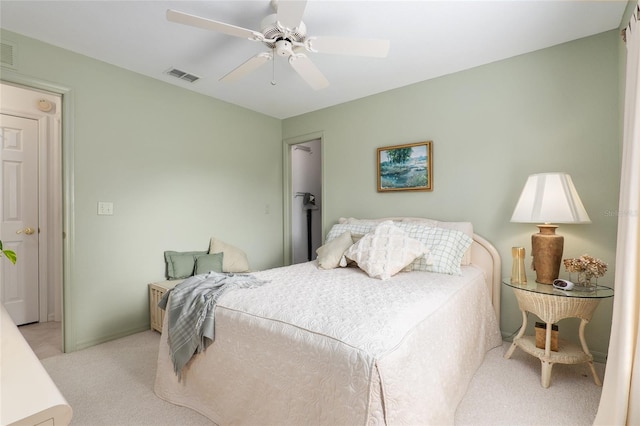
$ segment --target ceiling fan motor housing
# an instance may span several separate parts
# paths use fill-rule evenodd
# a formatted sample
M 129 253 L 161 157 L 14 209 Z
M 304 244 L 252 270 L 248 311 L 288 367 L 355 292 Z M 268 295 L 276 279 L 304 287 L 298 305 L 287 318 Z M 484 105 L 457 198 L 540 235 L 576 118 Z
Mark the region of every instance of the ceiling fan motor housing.
M 285 33 L 278 24 L 277 18 L 277 14 L 270 14 L 261 21 L 261 32 L 266 39 L 275 39 L 277 42 L 264 42 L 270 48 L 274 48 L 278 49 L 278 42 L 282 40 L 289 42 L 289 50 L 287 54 L 276 52 L 281 56 L 289 56 L 291 53 L 291 42 L 304 42 L 307 34 L 306 25 L 302 22 L 294 29 Z

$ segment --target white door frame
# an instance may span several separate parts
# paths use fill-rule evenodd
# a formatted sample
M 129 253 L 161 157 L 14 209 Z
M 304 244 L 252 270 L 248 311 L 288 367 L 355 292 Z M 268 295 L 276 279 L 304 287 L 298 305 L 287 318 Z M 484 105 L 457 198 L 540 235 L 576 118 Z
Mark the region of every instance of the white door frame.
M 57 222 L 60 229 L 53 229 L 48 239 L 48 247 L 62 247 L 62 252 L 57 258 L 57 262 L 48 262 L 47 268 L 50 272 L 53 264 L 53 274 L 61 275 L 61 284 L 62 292 L 55 297 L 62 297 L 62 331 L 63 337 L 62 352 L 70 352 L 76 349 L 75 327 L 73 317 L 72 268 L 74 256 L 74 185 L 73 181 L 74 171 L 74 93 L 71 88 L 46 81 L 33 78 L 8 69 L 3 68 L 0 79 L 4 82 L 38 90 L 42 90 L 62 96 L 62 121 L 57 129 L 62 133 L 59 139 L 59 146 L 52 150 L 51 155 L 44 160 L 48 165 L 55 161 L 61 166 L 61 185 L 49 188 L 49 205 L 54 213 L 58 213 L 62 216 L 51 222 Z
M 293 194 L 292 187 L 291 146 L 294 145 L 318 139 L 320 140 L 321 150 L 321 158 L 324 159 L 324 143 L 323 132 L 320 131 L 285 139 L 283 141 L 283 231 L 283 250 L 284 265 L 290 265 L 293 260 L 293 245 L 291 227 L 292 216 L 291 214 Z M 322 160 L 321 169 L 321 185 L 322 189 L 321 198 L 323 205 L 321 216 L 321 229 L 324 234 L 324 210 L 326 205 L 324 201 L 326 199 L 324 195 L 325 188 L 324 181 L 325 172 L 324 167 L 324 160 Z

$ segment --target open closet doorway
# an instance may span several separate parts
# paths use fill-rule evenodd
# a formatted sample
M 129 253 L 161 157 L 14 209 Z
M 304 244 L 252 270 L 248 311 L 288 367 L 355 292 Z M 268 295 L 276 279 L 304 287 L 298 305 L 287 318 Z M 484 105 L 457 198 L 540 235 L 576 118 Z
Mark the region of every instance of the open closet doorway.
M 28 336 L 22 333 L 32 347 L 32 337 L 49 352 L 53 343 L 55 354 L 63 351 L 62 330 L 63 295 L 62 214 L 62 95 L 2 81 L 0 85 L 0 137 L 2 144 L 0 151 L 0 196 L 3 208 L 0 216 L 0 237 L 5 248 L 15 251 L 17 255 L 16 265 L 12 265 L 5 259 L 0 259 L 3 263 L 0 269 L 0 299 L 10 316 L 17 325 L 28 327 L 30 332 Z M 47 324 L 36 329 L 29 325 Z M 37 356 L 45 355 L 34 349 Z
M 300 143 L 289 145 L 290 153 L 291 198 L 290 209 L 290 221 L 289 221 L 292 251 L 291 263 L 303 263 L 316 258 L 316 249 L 322 245 L 322 174 L 321 139 L 317 138 Z

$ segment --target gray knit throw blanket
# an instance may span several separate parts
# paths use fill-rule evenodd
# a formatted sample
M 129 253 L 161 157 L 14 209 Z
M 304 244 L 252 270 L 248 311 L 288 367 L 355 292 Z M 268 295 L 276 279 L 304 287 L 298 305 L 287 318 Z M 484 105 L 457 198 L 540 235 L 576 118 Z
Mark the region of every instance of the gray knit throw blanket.
M 240 288 L 254 288 L 267 282 L 258 279 L 252 275 L 211 272 L 207 274 L 192 276 L 165 293 L 158 306 L 166 311 L 168 328 L 168 342 L 175 373 L 180 381 L 183 368 L 194 354 L 202 352 L 214 341 L 215 325 L 215 307 L 219 298 L 228 290 Z

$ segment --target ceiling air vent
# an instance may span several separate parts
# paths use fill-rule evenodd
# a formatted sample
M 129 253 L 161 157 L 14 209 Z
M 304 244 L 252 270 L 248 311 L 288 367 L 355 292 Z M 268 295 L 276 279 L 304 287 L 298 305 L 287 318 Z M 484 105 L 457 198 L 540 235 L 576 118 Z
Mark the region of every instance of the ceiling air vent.
M 173 68 L 166 71 L 164 72 L 169 75 L 189 82 L 192 83 L 200 79 L 201 78 L 197 76 L 175 68 Z
M 6 41 L 2 41 L 0 44 L 0 65 L 5 66 L 16 69 L 17 65 L 17 46 L 13 43 Z

